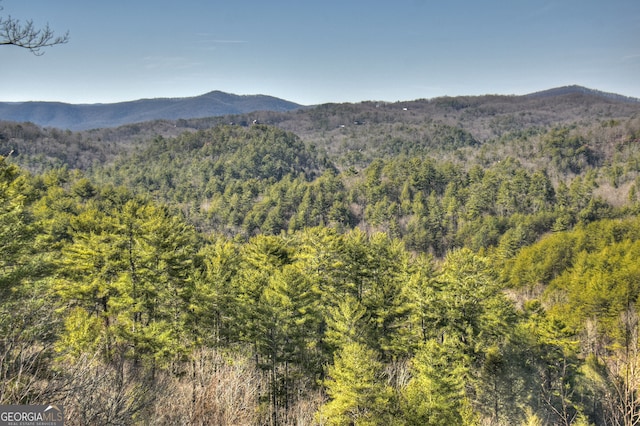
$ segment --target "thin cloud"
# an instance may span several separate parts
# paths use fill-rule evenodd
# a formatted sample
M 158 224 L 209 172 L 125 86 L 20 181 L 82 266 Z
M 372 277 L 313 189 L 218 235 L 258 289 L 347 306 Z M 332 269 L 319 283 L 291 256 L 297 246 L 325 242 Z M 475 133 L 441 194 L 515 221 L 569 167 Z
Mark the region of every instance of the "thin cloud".
M 215 35 L 207 33 L 201 33 L 197 35 L 201 38 L 197 41 L 200 43 L 213 44 L 245 44 L 250 43 L 246 40 L 229 38 L 219 38 L 215 37 Z
M 180 56 L 147 56 L 142 59 L 145 68 L 150 69 L 164 69 L 183 70 L 195 68 L 200 65 L 200 63 L 191 61 L 188 58 Z
M 640 59 L 640 54 L 631 54 L 629 55 L 623 56 L 622 59 L 624 61 L 635 61 Z
M 198 34 L 199 38 L 194 45 L 193 48 L 197 50 L 203 51 L 214 51 L 220 49 L 227 49 L 245 45 L 249 43 L 247 40 L 228 38 L 230 39 L 218 38 L 211 34 L 200 33 L 202 34 Z
M 218 44 L 247 44 L 248 42 L 249 41 L 241 40 L 213 40 L 210 42 Z

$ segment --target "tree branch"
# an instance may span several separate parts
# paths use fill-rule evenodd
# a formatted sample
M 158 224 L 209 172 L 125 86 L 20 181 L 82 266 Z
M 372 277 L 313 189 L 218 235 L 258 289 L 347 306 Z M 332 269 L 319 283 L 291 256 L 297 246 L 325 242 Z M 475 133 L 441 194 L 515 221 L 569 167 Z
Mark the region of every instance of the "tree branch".
M 44 54 L 41 48 L 67 43 L 69 38 L 68 30 L 63 36 L 56 36 L 54 32 L 48 24 L 41 28 L 36 28 L 32 20 L 29 20 L 23 23 L 20 21 L 9 16 L 5 18 L 0 17 L 0 45 L 11 45 L 27 49 L 37 56 Z

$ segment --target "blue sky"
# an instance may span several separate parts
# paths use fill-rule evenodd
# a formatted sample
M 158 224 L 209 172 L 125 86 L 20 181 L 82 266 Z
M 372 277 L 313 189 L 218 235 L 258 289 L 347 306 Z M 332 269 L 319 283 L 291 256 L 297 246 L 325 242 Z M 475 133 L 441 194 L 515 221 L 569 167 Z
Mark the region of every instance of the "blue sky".
M 0 45 L 0 101 L 48 100 L 75 103 L 105 103 L 144 98 L 193 96 L 216 90 L 240 94 L 268 94 L 304 104 L 374 100 L 394 101 L 443 96 L 494 94 L 523 94 L 573 83 L 640 98 L 640 0 L 482 0 L 294 1 L 119 0 L 101 1 L 73 0 L 2 0 L 0 15 L 47 24 L 60 33 L 70 30 L 69 44 L 48 48 L 43 56 L 36 57 L 26 50 Z

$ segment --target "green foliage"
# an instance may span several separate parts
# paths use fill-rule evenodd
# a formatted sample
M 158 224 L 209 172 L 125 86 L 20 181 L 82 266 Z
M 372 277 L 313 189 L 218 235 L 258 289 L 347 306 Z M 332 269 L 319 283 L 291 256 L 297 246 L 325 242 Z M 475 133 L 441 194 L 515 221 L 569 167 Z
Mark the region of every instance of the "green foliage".
M 217 347 L 223 344 L 228 344 L 234 336 L 234 320 L 240 315 L 235 308 L 235 300 L 237 299 L 239 290 L 234 279 L 240 267 L 239 250 L 235 244 L 223 238 L 214 238 L 202 247 L 198 255 L 203 263 L 194 279 L 194 295 L 190 306 L 193 316 L 190 328 L 197 346 Z
M 312 226 L 329 226 L 345 231 L 356 226 L 385 232 L 404 241 L 410 249 L 444 256 L 449 249 L 465 246 L 478 250 L 497 246 L 502 236 L 519 225 L 510 219 L 516 215 L 526 220 L 544 215 L 554 222 L 532 230 L 531 241 L 550 230 L 568 230 L 577 223 L 587 223 L 617 214 L 608 200 L 594 196 L 598 184 L 596 174 L 588 176 L 601 161 L 585 147 L 592 146 L 591 135 L 573 127 L 558 127 L 547 131 L 538 129 L 513 133 L 508 143 L 526 145 L 528 150 L 500 152 L 501 142 L 490 140 L 481 141 L 460 122 L 459 127 L 448 124 L 446 119 L 421 124 L 419 129 L 399 126 L 411 136 L 401 140 L 401 155 L 385 143 L 371 142 L 372 151 L 392 149 L 393 156 L 379 154 L 341 174 L 329 157 L 335 147 L 324 153 L 311 143 L 305 143 L 295 135 L 272 126 L 256 125 L 248 127 L 223 125 L 166 137 L 157 136 L 126 143 L 114 143 L 116 135 L 100 134 L 106 141 L 100 157 L 92 160 L 91 177 L 103 184 L 124 185 L 139 193 L 150 193 L 158 199 L 178 206 L 198 229 L 247 238 L 259 234 L 276 235 L 283 231 L 296 231 Z M 93 147 L 90 134 L 57 135 L 41 134 L 42 138 L 55 136 L 70 146 Z M 78 179 L 71 191 L 76 198 L 90 198 L 96 188 L 86 179 Z M 487 152 L 493 152 L 493 162 L 486 159 Z M 11 129 L 8 134 L 20 135 L 19 130 Z M 77 167 L 76 162 L 68 161 L 70 167 Z M 456 149 L 456 158 L 449 154 Z
M 29 253 L 29 246 L 32 241 L 28 215 L 24 208 L 26 195 L 24 191 L 25 180 L 17 166 L 9 164 L 4 158 L 0 156 L 0 242 L 1 240 L 0 250 L 0 294 L 4 298 L 9 298 L 11 293 L 20 290 L 20 283 L 24 277 L 26 267 L 22 263 Z
M 509 311 L 509 305 L 503 302 L 504 296 L 500 289 L 486 258 L 479 257 L 466 249 L 462 249 L 449 253 L 443 266 L 443 271 L 438 277 L 440 292 L 438 306 L 442 311 L 438 314 L 442 322 L 440 332 L 444 334 L 446 339 L 453 339 L 461 342 L 465 345 L 469 345 L 469 349 L 481 347 L 484 338 L 491 342 L 498 342 L 508 332 L 510 317 L 513 313 Z
M 328 314 L 326 319 L 327 325 L 327 330 L 325 334 L 325 342 L 332 347 L 341 348 L 352 343 L 359 343 L 364 344 L 371 339 L 367 334 L 368 323 L 371 319 L 367 314 L 367 309 L 354 297 L 350 295 L 346 295 L 343 300 L 338 301 L 336 306 L 327 307 Z
M 376 425 L 393 423 L 389 409 L 394 405 L 392 388 L 386 384 L 382 376 L 383 366 L 377 359 L 374 351 L 359 343 L 349 343 L 336 353 L 333 365 L 328 368 L 328 378 L 325 383 L 330 400 L 321 409 L 318 416 L 321 423 L 329 425 Z
M 241 403 L 263 423 L 288 424 L 316 421 L 328 424 L 554 424 L 587 423 L 610 424 L 634 417 L 638 361 L 637 326 L 640 238 L 636 192 L 638 122 L 617 120 L 614 124 L 545 126 L 517 130 L 532 117 L 503 113 L 496 107 L 485 135 L 468 126 L 481 113 L 477 98 L 416 103 L 424 111 L 440 111 L 437 117 L 385 123 L 394 105 L 326 106 L 313 112 L 303 139 L 273 126 L 220 126 L 184 133 L 167 128 L 164 136 L 140 136 L 136 143 L 119 138 L 127 129 L 72 134 L 23 126 L 0 126 L 0 147 L 23 150 L 0 162 L 0 401 L 15 403 L 43 400 L 84 401 L 81 395 L 120 404 L 122 415 L 85 417 L 131 423 L 150 417 L 150 388 L 164 394 L 157 405 L 181 397 L 180 405 L 204 413 L 206 404 L 223 406 L 221 389 L 252 389 Z M 241 353 L 244 386 L 220 383 Z M 34 151 L 47 138 L 60 153 L 43 150 L 39 161 Z M 10 162 L 28 160 L 34 176 Z M 97 384 L 102 376 L 115 383 L 111 391 Z M 325 128 L 322 138 L 313 132 L 313 122 Z M 93 138 L 103 143 L 92 157 Z
M 102 341 L 101 350 L 108 359 L 123 350 L 134 358 L 140 357 L 160 361 L 166 360 L 184 350 L 183 329 L 192 293 L 192 262 L 194 251 L 194 234 L 190 227 L 163 209 L 134 198 L 110 211 L 90 206 L 71 223 L 78 230 L 72 233 L 72 242 L 63 248 L 58 267 L 58 277 L 55 289 L 64 306 L 73 306 L 75 318 L 92 317 L 99 318 L 102 326 L 100 339 L 88 332 L 77 319 L 67 321 L 68 341 L 81 340 L 73 344 L 78 347 L 92 346 L 98 340 Z M 84 328 L 77 331 L 77 324 Z
M 413 375 L 404 392 L 404 410 L 408 425 L 442 425 L 463 424 L 463 409 L 466 402 L 464 389 L 465 377 L 468 372 L 465 367 L 466 363 L 459 358 L 460 350 L 456 347 L 454 342 L 449 341 L 443 344 L 439 344 L 434 340 L 429 340 L 422 345 L 413 360 Z
M 570 324 L 577 328 L 581 327 L 587 319 L 595 319 L 606 334 L 614 335 L 616 328 L 616 323 L 620 314 L 630 307 L 635 306 L 640 292 L 638 285 L 640 277 L 640 267 L 637 261 L 640 251 L 640 241 L 627 241 L 622 242 L 611 245 L 591 253 L 582 252 L 578 255 L 572 268 L 553 282 L 550 292 L 563 292 L 566 296 L 566 302 L 558 305 L 557 309 L 572 313 L 567 317 Z
M 8 163 L 5 158 L 0 157 L 0 337 L 0 404 L 30 404 L 50 396 L 50 388 L 47 383 L 48 375 L 48 366 L 53 357 L 53 346 L 59 331 L 59 322 L 53 312 L 54 300 L 48 287 L 52 271 L 51 254 L 47 248 L 38 244 L 38 238 L 42 230 L 31 209 L 39 196 L 33 178 L 16 166 Z
M 554 129 L 544 138 L 544 150 L 549 153 L 550 160 L 559 171 L 564 172 L 579 173 L 587 167 L 596 165 L 599 159 L 599 155 L 590 147 L 587 145 L 587 141 L 579 135 L 571 135 L 571 129 L 566 127 Z
M 295 135 L 267 126 L 258 125 L 247 128 L 236 126 L 218 126 L 208 130 L 182 134 L 178 137 L 169 139 L 158 137 L 149 143 L 145 149 L 132 155 L 121 156 L 111 167 L 96 171 L 100 180 L 130 187 L 153 194 L 168 202 L 175 202 L 185 207 L 200 226 L 210 228 L 209 222 L 213 222 L 218 230 L 238 232 L 240 228 L 250 234 L 261 232 L 276 234 L 285 229 L 303 195 L 308 181 L 327 168 L 318 154 L 305 146 Z M 270 192 L 270 196 L 260 201 L 257 195 Z M 330 207 L 324 207 L 320 212 L 325 215 Z
M 518 288 L 527 287 L 534 287 L 539 284 L 546 285 L 559 275 L 572 264 L 576 249 L 576 242 L 571 234 L 558 233 L 547 236 L 538 243 L 522 249 L 509 265 L 506 271 L 508 278 L 510 284 Z

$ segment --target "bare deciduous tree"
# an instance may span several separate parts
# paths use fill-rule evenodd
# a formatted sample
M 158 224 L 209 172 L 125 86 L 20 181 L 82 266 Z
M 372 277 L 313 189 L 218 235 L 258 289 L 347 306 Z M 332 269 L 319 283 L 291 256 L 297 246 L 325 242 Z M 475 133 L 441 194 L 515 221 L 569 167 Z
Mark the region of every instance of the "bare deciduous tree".
M 614 348 L 611 355 L 605 359 L 601 369 L 603 389 L 602 401 L 606 410 L 606 415 L 610 424 L 618 426 L 640 426 L 640 320 L 635 309 L 630 308 L 620 315 L 620 330 L 622 334 L 622 339 Z
M 0 16 L 0 45 L 11 45 L 27 49 L 37 56 L 44 54 L 42 48 L 67 43 L 69 34 L 68 31 L 61 36 L 57 36 L 47 23 L 44 27 L 39 28 L 35 26 L 32 20 L 28 20 L 23 22 L 10 16 L 4 17 Z

